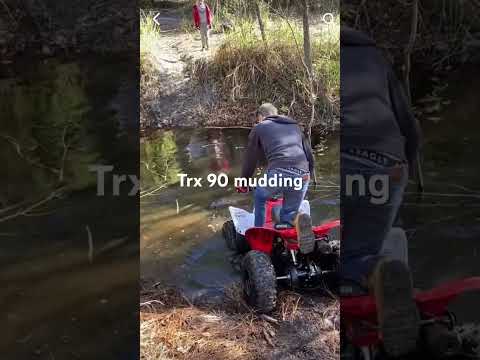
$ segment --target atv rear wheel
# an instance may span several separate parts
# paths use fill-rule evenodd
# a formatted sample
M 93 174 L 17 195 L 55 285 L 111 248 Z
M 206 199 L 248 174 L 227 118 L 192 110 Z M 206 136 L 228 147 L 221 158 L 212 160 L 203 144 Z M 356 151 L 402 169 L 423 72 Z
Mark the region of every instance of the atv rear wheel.
M 245 255 L 242 266 L 243 270 L 243 280 L 244 292 L 248 303 L 260 313 L 268 313 L 275 309 L 277 299 L 276 276 L 273 265 L 269 256 L 263 252 L 252 250 Z
M 233 251 L 238 253 L 243 254 L 249 251 L 249 246 L 246 239 L 243 235 L 237 233 L 234 224 L 231 219 L 223 224 L 222 232 L 228 248 Z

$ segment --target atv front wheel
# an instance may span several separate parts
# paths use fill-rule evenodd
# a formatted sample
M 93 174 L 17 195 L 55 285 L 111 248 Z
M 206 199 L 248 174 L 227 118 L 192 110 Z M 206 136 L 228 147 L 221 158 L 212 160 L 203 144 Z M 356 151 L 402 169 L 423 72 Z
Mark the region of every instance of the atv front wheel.
M 249 246 L 246 239 L 243 235 L 237 233 L 234 224 L 231 219 L 223 224 L 222 232 L 228 248 L 233 251 L 238 253 L 243 254 L 249 251 Z
M 245 255 L 242 266 L 243 270 L 243 276 L 244 292 L 248 303 L 261 313 L 268 313 L 275 309 L 277 299 L 276 280 L 276 275 L 273 265 L 269 256 L 263 252 L 252 250 Z

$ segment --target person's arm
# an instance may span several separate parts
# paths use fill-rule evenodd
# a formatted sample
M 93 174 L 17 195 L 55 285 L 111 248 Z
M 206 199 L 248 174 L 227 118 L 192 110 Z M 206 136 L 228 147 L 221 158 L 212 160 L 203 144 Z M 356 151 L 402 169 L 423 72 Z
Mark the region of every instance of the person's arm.
M 198 12 L 197 11 L 197 6 L 195 5 L 193 6 L 192 15 L 193 13 L 194 26 L 198 29 L 200 25 L 200 21 Z
M 255 126 L 249 134 L 247 150 L 246 149 L 245 159 L 243 163 L 242 172 L 242 177 L 247 178 L 251 178 L 255 171 L 262 149 L 260 141 Z
M 309 164 L 309 169 L 311 178 L 312 178 L 314 183 L 316 183 L 316 178 L 314 162 L 314 158 L 310 143 L 303 135 L 303 148 Z
M 415 171 L 415 166 L 421 146 L 422 139 L 422 135 L 420 126 L 412 111 L 402 86 L 390 67 L 388 75 L 390 98 L 396 119 L 402 134 L 406 140 L 406 155 L 411 171 Z

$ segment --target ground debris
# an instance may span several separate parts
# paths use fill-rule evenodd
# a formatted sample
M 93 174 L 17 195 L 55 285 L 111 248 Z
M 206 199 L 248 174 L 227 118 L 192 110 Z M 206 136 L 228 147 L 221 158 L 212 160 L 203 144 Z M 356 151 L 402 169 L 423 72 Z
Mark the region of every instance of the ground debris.
M 258 314 L 243 301 L 239 287 L 225 290 L 226 297 L 223 303 L 218 305 L 194 304 L 188 302 L 174 289 L 157 283 L 153 286 L 143 282 L 142 287 L 141 304 L 150 304 L 140 308 L 141 330 L 141 356 L 142 360 L 159 359 L 232 359 L 245 360 L 278 359 L 304 360 L 313 359 L 331 359 L 338 358 L 339 350 L 339 334 L 337 328 L 324 326 L 324 317 L 333 323 L 332 317 L 334 312 L 339 312 L 338 303 L 322 297 L 308 294 L 302 295 L 286 291 L 280 293 L 278 310 L 270 315 Z

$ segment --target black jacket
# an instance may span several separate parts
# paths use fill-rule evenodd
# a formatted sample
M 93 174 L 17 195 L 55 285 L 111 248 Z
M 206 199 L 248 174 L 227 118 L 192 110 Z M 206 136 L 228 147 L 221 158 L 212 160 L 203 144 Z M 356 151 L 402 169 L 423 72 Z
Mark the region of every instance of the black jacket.
M 419 125 L 413 115 L 404 92 L 391 67 L 381 53 L 376 47 L 374 42 L 365 35 L 347 27 L 342 27 L 341 38 L 341 151 L 350 148 L 358 148 L 372 150 L 382 153 L 390 154 L 402 160 L 407 160 L 411 166 L 417 156 L 420 144 L 421 134 Z
M 310 144 L 305 139 L 300 128 L 294 119 L 284 116 L 269 116 L 262 122 L 254 126 L 250 133 L 247 151 L 243 165 L 242 176 L 248 178 L 252 177 L 260 159 L 267 158 L 267 169 L 295 167 L 309 172 L 313 177 L 314 173 L 314 160 Z

